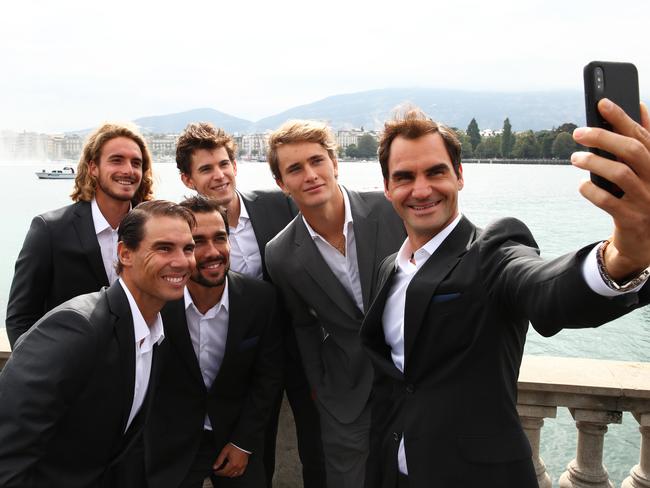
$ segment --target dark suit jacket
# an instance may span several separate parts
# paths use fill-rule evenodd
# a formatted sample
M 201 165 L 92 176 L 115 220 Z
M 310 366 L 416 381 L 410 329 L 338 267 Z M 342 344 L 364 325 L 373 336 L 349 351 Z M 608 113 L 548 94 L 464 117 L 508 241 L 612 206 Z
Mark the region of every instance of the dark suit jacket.
M 250 218 L 253 229 L 261 256 L 263 271 L 263 277 L 265 281 L 270 281 L 265 263 L 265 245 L 282 230 L 293 218 L 298 213 L 292 200 L 286 197 L 282 192 L 275 190 L 257 190 L 250 192 L 240 192 L 243 201 Z
M 219 371 L 211 387 L 206 390 L 188 330 L 183 299 L 168 303 L 162 311 L 166 334 L 162 349 L 159 387 L 145 432 L 145 450 L 149 486 L 158 488 L 177 487 L 187 474 L 200 445 L 206 412 L 210 418 L 215 443 L 219 450 L 229 442 L 243 449 L 256 453 L 262 449 L 264 432 L 273 402 L 280 390 L 282 374 L 281 338 L 275 329 L 276 293 L 270 284 L 229 271 L 229 324 L 224 358 Z
M 299 214 L 279 235 L 266 245 L 266 262 L 271 278 L 281 291 L 294 328 L 307 377 L 321 404 L 342 423 L 350 423 L 359 416 L 367 402 L 371 388 L 373 375 L 371 364 L 361 346 L 358 335 L 363 313 L 323 259 Z M 350 199 L 364 307 L 368 308 L 375 289 L 378 263 L 385 257 L 399 248 L 405 237 L 403 224 L 381 192 L 358 192 L 347 190 Z
M 51 311 L 40 320 L 20 340 L 0 375 L 0 486 L 26 488 L 57 487 L 61 488 L 111 486 L 107 473 L 141 431 L 147 401 L 124 434 L 133 401 L 135 373 L 135 352 L 133 323 L 128 300 L 120 284 L 116 282 L 110 288 L 74 298 Z M 155 388 L 154 360 L 149 388 Z
M 393 364 L 382 327 L 382 315 L 395 271 L 394 256 L 388 257 L 381 267 L 381 288 L 363 324 L 361 338 L 376 368 L 376 383 L 373 393 L 373 416 L 367 486 L 394 488 L 397 465 L 397 451 L 402 432 L 404 437 L 411 488 L 425 488 L 434 480 L 442 486 L 478 486 L 524 488 L 537 487 L 528 441 L 521 427 L 516 409 L 517 381 L 529 321 L 543 336 L 551 336 L 563 328 L 596 327 L 649 301 L 648 285 L 638 294 L 607 299 L 592 292 L 584 280 L 580 269 L 583 258 L 593 246 L 551 261 L 542 260 L 533 237 L 524 224 L 514 219 L 499 220 L 481 231 L 464 218 L 412 279 L 407 291 L 404 321 L 405 366 L 403 375 Z
M 99 291 L 102 286 L 107 286 L 108 282 L 93 224 L 90 202 L 78 202 L 71 205 L 36 216 L 32 222 L 16 262 L 14 276 L 9 295 L 6 318 L 6 329 L 12 349 L 19 336 L 25 332 L 48 311 L 69 299 L 79 295 Z

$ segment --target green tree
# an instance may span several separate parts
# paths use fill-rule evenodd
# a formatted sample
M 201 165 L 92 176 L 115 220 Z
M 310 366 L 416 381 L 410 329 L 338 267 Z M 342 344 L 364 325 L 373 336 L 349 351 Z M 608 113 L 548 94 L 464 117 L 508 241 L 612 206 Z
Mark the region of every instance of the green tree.
M 469 124 L 466 132 L 470 140 L 471 146 L 474 151 L 478 145 L 481 141 L 481 137 L 479 127 L 474 117 Z
M 538 143 L 540 147 L 540 157 L 545 159 L 549 159 L 553 157 L 552 148 L 553 141 L 555 140 L 556 135 L 555 131 L 543 130 L 535 133 L 536 138 Z
M 510 123 L 509 118 L 505 118 L 503 125 L 503 130 L 501 136 L 501 145 L 500 150 L 502 157 L 506 158 L 510 157 L 515 142 L 514 137 L 512 133 L 512 127 Z
M 460 130 L 454 130 L 461 144 L 461 156 L 463 159 L 470 158 L 474 157 L 474 152 L 469 138 L 465 132 Z
M 359 137 L 358 141 L 357 150 L 357 157 L 364 158 L 377 158 L 377 150 L 378 144 L 377 139 L 373 136 L 369 134 L 364 134 L 363 136 Z
M 556 130 L 556 132 L 566 132 L 570 134 L 574 133 L 573 132 L 577 127 L 577 125 L 572 123 L 563 123 L 563 124 L 559 126 Z
M 572 136 L 567 132 L 559 132 L 556 137 L 552 145 L 552 151 L 553 157 L 560 159 L 569 159 L 570 155 L 578 149 L 576 144 L 573 140 Z
M 527 159 L 532 159 L 540 157 L 540 146 L 533 132 L 530 130 L 517 135 L 515 144 L 513 150 L 513 155 L 518 158 Z
M 339 159 L 343 158 L 345 155 L 345 150 L 342 145 L 341 147 L 340 145 L 338 146 L 337 147 L 337 155 Z
M 493 137 L 487 137 L 483 138 L 474 151 L 475 157 L 480 158 L 497 158 L 501 156 L 500 149 L 502 140 L 498 135 Z
M 346 156 L 352 158 L 357 158 L 358 156 L 358 150 L 356 145 L 355 144 L 352 144 L 348 145 L 345 151 Z

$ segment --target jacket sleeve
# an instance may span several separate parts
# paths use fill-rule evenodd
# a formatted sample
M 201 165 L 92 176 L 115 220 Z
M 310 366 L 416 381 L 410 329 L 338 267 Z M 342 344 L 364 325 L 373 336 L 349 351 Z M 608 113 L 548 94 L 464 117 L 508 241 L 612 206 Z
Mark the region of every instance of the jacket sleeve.
M 97 340 L 94 330 L 77 311 L 59 309 L 46 316 L 20 341 L 0 374 L 0 464 L 0 487 L 31 487 L 30 470 L 45 455 L 48 442 L 56 432 L 58 421 L 63 417 L 86 383 L 92 370 L 92 358 L 95 354 Z
M 594 244 L 590 244 L 576 252 L 570 253 L 551 260 L 545 260 L 540 257 L 537 245 L 527 227 L 517 219 L 505 219 L 485 229 L 483 243 L 483 266 L 485 285 L 504 306 L 521 318 L 527 319 L 542 336 L 551 336 L 565 328 L 583 328 L 596 327 L 613 320 L 648 302 L 648 286 L 643 287 L 640 292 L 625 294 L 615 297 L 604 297 L 591 290 L 582 274 L 582 263 Z
M 52 253 L 51 238 L 47 223 L 40 215 L 33 219 L 16 262 L 14 275 L 9 294 L 6 317 L 6 330 L 12 350 L 17 339 L 31 328 L 46 312 L 46 303 L 50 284 L 52 280 Z

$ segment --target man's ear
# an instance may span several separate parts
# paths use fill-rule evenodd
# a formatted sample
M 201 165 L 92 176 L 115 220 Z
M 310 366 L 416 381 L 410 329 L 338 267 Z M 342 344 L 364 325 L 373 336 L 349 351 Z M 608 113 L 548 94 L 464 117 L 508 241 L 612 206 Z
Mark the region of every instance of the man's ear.
M 194 185 L 190 176 L 184 173 L 179 174 L 183 183 L 186 187 L 193 190 L 195 189 Z
M 97 178 L 98 174 L 98 166 L 93 159 L 90 162 L 89 160 L 88 166 L 90 175 L 96 178 Z
M 132 250 L 127 247 L 123 241 L 118 242 L 117 253 L 118 259 L 124 268 L 133 267 L 133 254 Z
M 280 178 L 275 178 L 276 185 L 278 186 L 283 193 L 287 196 L 291 196 L 289 192 L 284 184 Z

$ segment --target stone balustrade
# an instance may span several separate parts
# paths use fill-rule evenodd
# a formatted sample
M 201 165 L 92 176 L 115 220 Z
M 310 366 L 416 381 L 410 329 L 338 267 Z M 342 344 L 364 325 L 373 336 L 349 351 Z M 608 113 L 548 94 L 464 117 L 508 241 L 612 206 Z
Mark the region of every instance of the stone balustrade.
M 650 488 L 650 363 L 643 363 L 535 356 L 524 356 L 519 378 L 518 412 L 532 447 L 534 462 L 540 488 L 551 488 L 551 479 L 539 454 L 540 443 L 543 439 L 542 427 L 546 418 L 555 418 L 558 406 L 568 408 L 575 422 L 577 431 L 577 453 L 559 480 L 559 488 L 614 488 L 603 465 L 604 438 L 610 424 L 621 424 L 623 412 L 631 412 L 638 422 L 641 439 L 638 465 L 631 468 L 630 475 L 623 482 L 620 488 Z
M 569 463 L 565 472 L 560 476 L 559 488 L 614 488 L 602 463 L 605 436 L 609 424 L 622 423 L 622 412 L 631 412 L 638 423 L 641 438 L 640 443 L 639 463 L 631 468 L 630 474 L 623 482 L 620 488 L 650 488 L 650 363 L 643 363 L 537 356 L 525 356 L 520 370 L 518 412 L 532 447 L 534 463 L 540 488 L 552 487 L 551 478 L 540 456 L 540 444 L 543 440 L 544 419 L 552 419 L 556 417 L 558 407 L 568 408 L 575 422 L 577 433 L 577 446 L 575 458 Z M 9 356 L 9 345 L 4 328 L 0 330 L 0 369 Z M 294 486 L 293 480 L 278 480 L 281 486 Z M 283 462 L 297 465 L 299 459 L 295 456 Z M 284 407 L 282 417 L 291 416 L 290 410 Z M 284 446 L 283 451 L 295 451 L 295 446 Z M 295 437 L 282 442 L 295 444 Z M 290 427 L 291 422 L 285 417 L 284 422 Z

